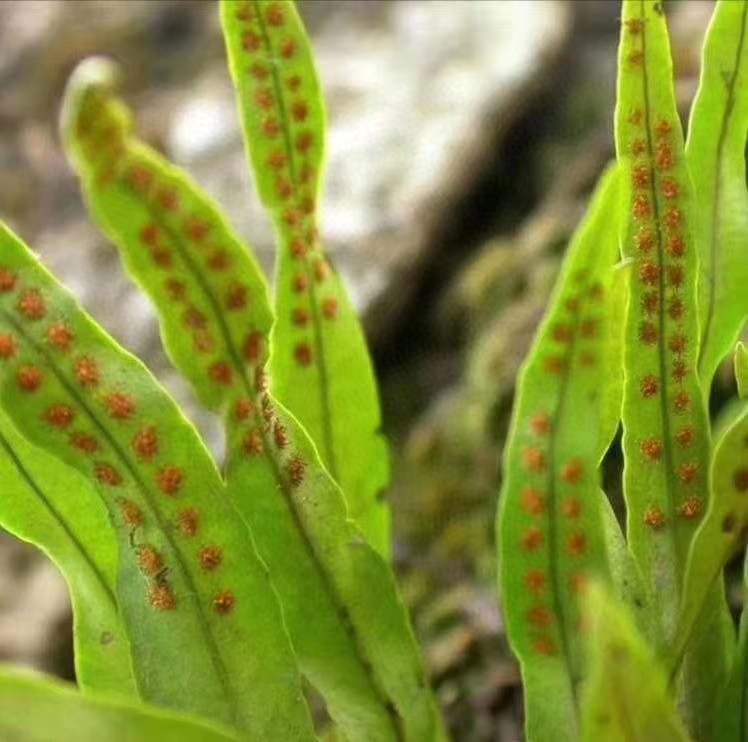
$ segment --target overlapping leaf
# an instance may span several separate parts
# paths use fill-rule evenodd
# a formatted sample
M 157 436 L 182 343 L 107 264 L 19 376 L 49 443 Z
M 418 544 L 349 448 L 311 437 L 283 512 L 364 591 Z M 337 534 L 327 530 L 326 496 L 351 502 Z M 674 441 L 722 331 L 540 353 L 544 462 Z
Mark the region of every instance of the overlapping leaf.
M 342 494 L 320 463 L 311 441 L 296 420 L 270 396 L 265 369 L 272 316 L 264 284 L 257 267 L 201 190 L 133 137 L 127 112 L 111 95 L 111 72 L 99 63 L 88 64 L 78 72 L 70 87 L 64 124 L 67 143 L 95 217 L 122 251 L 129 269 L 156 304 L 172 360 L 194 383 L 205 403 L 224 412 L 228 445 L 227 477 L 238 508 L 251 526 L 257 547 L 270 569 L 282 601 L 286 623 L 304 673 L 325 698 L 331 715 L 349 740 L 429 740 L 441 738 L 442 731 L 405 610 L 398 597 L 392 573 L 347 516 Z M 223 257 L 217 265 L 212 260 L 217 253 Z
M 745 742 L 748 738 L 748 608 L 744 604 L 740 624 L 739 639 L 727 683 L 720 698 L 716 718 L 715 738 L 721 742 Z M 747 478 L 745 463 L 748 459 L 748 432 L 744 432 L 742 451 L 739 442 L 739 433 L 727 430 L 718 451 L 727 446 L 722 453 L 716 453 L 713 468 L 714 473 L 718 465 L 725 466 L 719 477 L 715 477 L 715 484 L 724 488 L 730 501 L 734 501 L 738 487 Z M 743 422 L 735 421 L 733 425 L 742 425 L 744 430 L 748 427 L 745 417 L 748 400 L 748 350 L 743 343 L 738 343 L 735 352 L 735 373 L 743 409 Z M 744 590 L 748 589 L 748 561 L 744 565 Z M 743 508 L 742 500 L 738 497 L 738 507 Z M 698 558 L 695 548 L 691 560 Z M 684 639 L 688 639 L 687 631 L 683 631 Z M 745 534 L 743 534 L 743 548 L 745 545 Z M 731 472 L 733 481 L 729 482 Z
M 509 638 L 521 662 L 526 698 L 528 740 L 579 740 L 578 686 L 584 675 L 580 626 L 581 616 L 579 598 L 590 575 L 605 576 L 608 570 L 604 532 L 601 494 L 598 466 L 618 424 L 607 398 L 620 394 L 615 358 L 621 307 L 614 301 L 613 277 L 618 248 L 616 221 L 617 187 L 615 171 L 609 172 L 599 188 L 585 222 L 574 239 L 559 280 L 559 286 L 521 374 L 509 440 L 506 450 L 498 532 L 502 599 Z
M 704 628 L 698 621 L 709 591 L 721 577 L 723 567 L 729 558 L 739 549 L 744 549 L 748 540 L 748 401 L 743 401 L 741 410 L 716 443 L 710 474 L 710 504 L 705 518 L 695 535 L 687 565 L 682 612 L 674 653 L 676 661 L 680 660 L 688 642 L 692 642 Z
M 205 721 L 171 713 L 143 704 L 129 705 L 109 699 L 83 696 L 70 687 L 43 677 L 0 669 L 0 737 L 6 742 L 51 742 L 55 740 L 75 740 L 79 742 L 132 742 L 148 740 L 163 742 L 230 742 L 238 739 L 230 733 L 208 725 Z
M 117 532 L 120 554 L 117 599 L 132 649 L 134 674 L 143 698 L 162 706 L 189 710 L 244 730 L 252 740 L 314 739 L 274 589 L 246 530 L 227 501 L 220 478 L 200 438 L 142 364 L 122 350 L 93 323 L 6 227 L 0 230 L 0 328 L 13 350 L 4 360 L 0 403 L 24 435 L 94 481 Z
M 74 615 L 76 679 L 84 690 L 96 690 L 131 697 L 137 696 L 131 671 L 128 641 L 119 617 L 116 596 L 117 541 L 107 517 L 106 509 L 91 484 L 81 475 L 28 443 L 14 428 L 4 414 L 0 412 L 0 524 L 15 535 L 42 548 L 63 572 L 70 590 Z M 3 375 L 8 355 L 15 352 L 15 341 L 6 333 L 0 333 L 0 375 Z
M 742 342 L 737 345 L 735 353 L 735 373 L 739 395 L 742 399 L 748 397 L 748 347 Z
M 707 391 L 717 366 L 733 346 L 748 314 L 748 191 L 746 187 L 745 147 L 748 130 L 748 3 L 731 0 L 720 0 L 716 7 L 704 47 L 700 86 L 693 105 L 686 154 L 698 201 L 701 233 L 699 258 L 701 275 L 699 291 L 702 338 L 699 361 L 699 374 Z
M 621 206 L 626 211 L 621 243 L 624 255 L 633 265 L 624 357 L 625 385 L 623 409 L 624 491 L 627 506 L 629 545 L 640 564 L 647 588 L 655 600 L 655 614 L 661 617 L 661 634 L 648 638 L 661 648 L 673 640 L 677 625 L 683 575 L 691 539 L 705 512 L 709 458 L 709 431 L 703 394 L 697 375 L 699 336 L 696 286 L 698 271 L 697 247 L 694 238 L 695 206 L 675 103 L 667 28 L 661 3 L 644 0 L 625 0 L 619 58 L 618 97 L 616 115 L 616 147 L 627 190 Z M 695 724 L 709 724 L 713 711 L 710 688 L 718 687 L 724 678 L 726 661 L 725 612 L 720 588 L 714 588 L 702 618 L 708 628 L 685 668 L 683 683 Z
M 633 623 L 612 595 L 596 587 L 590 593 L 587 609 L 591 626 L 589 645 L 590 665 L 590 677 L 585 691 L 583 740 L 590 742 L 688 742 L 688 736 L 677 714 L 672 699 L 668 696 L 667 680 L 650 649 L 638 633 Z
M 388 507 L 378 499 L 388 480 L 387 448 L 379 432 L 381 420 L 375 377 L 357 314 L 338 275 L 331 268 L 320 241 L 318 213 L 325 153 L 326 115 L 319 81 L 305 31 L 292 1 L 228 0 L 222 3 L 222 18 L 230 63 L 257 188 L 275 226 L 278 242 L 276 313 L 270 369 L 277 400 L 294 413 L 315 442 L 322 461 L 345 493 L 350 515 L 370 542 L 387 558 L 390 550 L 390 516 Z

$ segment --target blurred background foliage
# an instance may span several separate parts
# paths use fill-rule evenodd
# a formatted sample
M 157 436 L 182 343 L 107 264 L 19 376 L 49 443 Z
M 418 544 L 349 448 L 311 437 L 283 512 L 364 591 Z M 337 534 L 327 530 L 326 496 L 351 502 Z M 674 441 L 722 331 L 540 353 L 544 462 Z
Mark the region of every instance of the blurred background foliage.
M 503 447 L 517 372 L 542 313 L 568 238 L 601 169 L 613 153 L 612 129 L 619 2 L 607 0 L 300 0 L 299 4 L 313 37 L 330 110 L 329 160 L 324 218 L 325 238 L 362 311 L 381 383 L 386 431 L 391 442 L 395 478 L 387 495 L 395 512 L 396 566 L 455 740 L 512 742 L 521 738 L 521 696 L 518 671 L 506 644 L 496 590 L 493 527 Z M 124 90 L 146 139 L 187 170 L 223 205 L 234 224 L 272 271 L 273 239 L 249 180 L 220 33 L 216 2 L 207 0 L 0 0 L 0 212 L 113 335 L 143 358 L 182 403 L 220 456 L 222 441 L 214 420 L 198 412 L 190 391 L 175 375 L 161 349 L 153 310 L 122 274 L 115 251 L 91 225 L 59 144 L 57 118 L 64 83 L 78 60 L 92 53 L 109 55 L 123 64 Z M 44 557 L 0 532 L 0 660 L 35 665 L 69 678 L 73 676 L 70 610 L 64 583 Z M 683 117 L 696 88 L 701 40 L 713 6 L 711 0 L 668 2 Z M 612 455 L 607 478 L 615 482 L 616 460 Z

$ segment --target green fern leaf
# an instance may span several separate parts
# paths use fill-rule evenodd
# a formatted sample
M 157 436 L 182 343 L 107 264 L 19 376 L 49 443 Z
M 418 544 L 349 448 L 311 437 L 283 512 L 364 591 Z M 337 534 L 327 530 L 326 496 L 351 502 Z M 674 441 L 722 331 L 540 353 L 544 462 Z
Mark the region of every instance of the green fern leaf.
M 0 671 L 0 737 L 6 742 L 50 742 L 54 740 L 75 740 L 79 742 L 134 742 L 138 740 L 156 740 L 163 742 L 238 742 L 238 738 L 229 733 L 208 725 L 205 721 L 143 705 L 128 705 L 105 697 L 83 696 L 65 684 L 33 674 L 25 674 L 2 667 Z
M 590 677 L 585 691 L 583 741 L 591 742 L 688 742 L 688 736 L 677 714 L 672 699 L 668 696 L 667 680 L 661 667 L 657 665 L 650 649 L 639 634 L 630 618 L 612 595 L 597 586 L 590 593 L 587 609 L 591 626 L 590 645 Z
M 221 479 L 201 440 L 171 400 L 142 365 L 113 342 L 83 312 L 4 225 L 0 229 L 0 330 L 14 340 L 17 353 L 5 360 L 0 389 L 0 405 L 26 437 L 95 481 L 117 534 L 120 555 L 117 600 L 132 648 L 134 674 L 144 699 L 166 707 L 189 710 L 247 731 L 257 740 L 314 739 L 274 589 L 245 528 L 228 502 Z M 63 408 L 71 424 L 61 426 L 50 410 Z
M 108 521 L 106 509 L 91 484 L 81 475 L 40 450 L 30 446 L 11 424 L 4 414 L 0 412 L 0 470 L 2 477 L 0 488 L 0 524 L 13 534 L 42 548 L 63 573 L 69 587 L 73 604 L 76 676 L 84 691 L 93 690 L 129 697 L 138 697 L 131 671 L 128 641 L 119 617 L 116 594 L 116 577 L 118 552 L 116 536 Z M 16 351 L 15 341 L 8 334 L 0 333 L 0 358 Z M 69 416 L 62 408 L 51 408 L 51 418 L 59 424 L 68 424 Z M 5 363 L 0 360 L 0 374 Z
M 613 275 L 618 246 L 615 224 L 617 187 L 615 172 L 609 172 L 599 188 L 585 222 L 571 244 L 557 290 L 521 374 L 511 429 L 506 450 L 498 532 L 502 600 L 510 641 L 521 662 L 525 689 L 528 739 L 577 742 L 579 735 L 579 685 L 584 676 L 579 597 L 589 577 L 608 575 L 602 510 L 598 464 L 616 429 L 606 397 L 618 388 L 614 380 L 607 390 L 601 372 L 615 377 L 615 367 L 609 364 L 616 351 L 609 339 L 614 335 Z
M 390 512 L 380 498 L 389 476 L 388 453 L 380 432 L 381 416 L 375 379 L 362 328 L 340 277 L 331 268 L 320 239 L 318 213 L 325 153 L 326 113 L 309 41 L 292 1 L 230 0 L 222 3 L 222 18 L 229 60 L 258 192 L 275 226 L 278 243 L 276 314 L 270 370 L 277 400 L 295 414 L 314 440 L 323 463 L 345 494 L 350 514 L 368 540 L 388 559 L 390 551 Z
M 64 127 L 71 158 L 80 175 L 94 216 L 121 250 L 129 270 L 152 299 L 158 310 L 166 343 L 175 365 L 192 380 L 205 404 L 222 412 L 227 432 L 227 479 L 232 497 L 250 527 L 280 595 L 286 622 L 303 673 L 325 698 L 331 716 L 350 740 L 428 740 L 442 738 L 441 722 L 427 684 L 419 652 L 390 569 L 347 516 L 343 495 L 318 460 L 317 452 L 299 422 L 268 392 L 272 380 L 265 371 L 272 313 L 262 277 L 257 266 L 198 187 L 132 136 L 129 114 L 111 92 L 112 71 L 97 60 L 79 69 L 70 85 Z M 141 236 L 155 224 L 170 258 L 161 267 Z M 218 244 L 231 271 L 215 270 L 209 259 Z M 229 307 L 220 297 L 229 298 L 231 285 L 243 287 L 245 301 Z M 200 311 L 200 335 L 191 332 L 187 320 L 192 307 Z M 132 171 L 146 174 L 144 191 L 132 188 Z M 166 190 L 172 195 L 176 208 L 164 210 L 158 195 Z M 198 239 L 182 227 L 199 217 Z M 203 352 L 196 338 L 210 336 L 210 346 Z M 174 302 L 174 281 L 178 282 L 180 301 Z
M 625 459 L 624 492 L 627 508 L 629 546 L 638 560 L 655 615 L 659 617 L 659 631 L 648 638 L 663 654 L 668 651 L 678 627 L 683 575 L 693 536 L 706 511 L 710 447 L 705 399 L 697 374 L 699 339 L 697 299 L 698 260 L 694 230 L 697 214 L 675 102 L 668 34 L 662 4 L 648 0 L 624 0 L 619 60 L 616 138 L 617 153 L 627 191 L 622 203 L 626 219 L 622 235 L 623 254 L 633 265 L 624 357 L 623 447 Z M 693 731 L 704 737 L 714 715 L 713 690 L 724 681 L 729 640 L 726 632 L 727 616 L 723 593 L 718 585 L 709 596 L 703 618 L 706 629 L 701 642 L 690 650 L 680 682 Z
M 722 0 L 716 6 L 704 48 L 700 86 L 693 105 L 686 154 L 699 205 L 701 280 L 699 285 L 700 315 L 702 334 L 699 362 L 699 373 L 704 388 L 708 391 L 717 366 L 735 344 L 748 313 L 748 191 L 746 187 L 745 147 L 748 130 L 748 3 Z

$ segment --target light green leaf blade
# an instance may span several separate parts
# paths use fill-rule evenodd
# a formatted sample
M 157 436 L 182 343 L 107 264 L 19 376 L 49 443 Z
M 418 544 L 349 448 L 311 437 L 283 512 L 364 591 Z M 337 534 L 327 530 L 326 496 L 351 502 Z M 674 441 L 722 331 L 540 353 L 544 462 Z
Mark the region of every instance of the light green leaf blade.
M 748 398 L 748 347 L 742 342 L 737 344 L 734 359 L 735 373 L 739 395 L 741 399 Z
M 695 291 L 697 266 L 690 226 L 693 210 L 690 184 L 683 156 L 683 146 L 675 107 L 667 30 L 658 5 L 648 0 L 626 0 L 619 57 L 619 82 L 616 130 L 618 157 L 628 189 L 622 202 L 625 210 L 622 251 L 633 264 L 625 359 L 625 389 L 623 409 L 625 468 L 624 480 L 629 516 L 629 541 L 649 583 L 668 603 L 662 605 L 666 633 L 672 631 L 676 617 L 680 562 L 685 559 L 692 535 L 706 505 L 699 494 L 705 483 L 708 459 L 708 430 L 703 398 L 695 376 L 698 341 Z
M 28 444 L 0 411 L 0 524 L 15 535 L 40 547 L 55 563 L 64 575 L 70 590 L 73 607 L 76 677 L 84 691 L 92 690 L 136 698 L 137 694 L 131 670 L 128 640 L 119 617 L 116 597 L 117 541 L 107 517 L 106 509 L 91 484 L 77 472 Z M 0 332 L 0 347 L 4 341 Z M 0 375 L 4 364 L 0 360 Z
M 625 380 L 623 409 L 624 491 L 627 506 L 629 547 L 639 562 L 648 594 L 652 595 L 654 614 L 660 618 L 660 632 L 647 638 L 662 652 L 672 642 L 677 628 L 683 574 L 692 537 L 705 512 L 709 459 L 709 432 L 704 395 L 697 375 L 699 336 L 696 285 L 699 267 L 694 237 L 695 205 L 675 103 L 668 35 L 662 4 L 648 0 L 625 0 L 619 56 L 618 94 L 616 114 L 616 150 L 626 189 L 621 205 L 625 215 L 622 243 L 623 256 L 632 263 L 633 272 L 627 321 L 624 363 Z M 724 680 L 727 660 L 726 610 L 720 588 L 714 588 L 703 620 L 711 627 L 684 666 L 683 691 L 693 715 L 691 722 L 702 735 L 713 717 L 712 689 Z
M 699 373 L 704 389 L 709 390 L 717 366 L 733 347 L 748 314 L 748 191 L 746 187 L 745 149 L 748 132 L 748 2 L 732 0 L 721 0 L 717 3 L 704 47 L 700 85 L 692 109 L 686 155 L 699 206 L 701 278 L 699 284 L 700 315 L 702 340 L 699 357 Z
M 269 568 L 282 603 L 287 626 L 303 673 L 325 698 L 330 714 L 350 741 L 399 739 L 426 740 L 441 738 L 441 726 L 404 606 L 398 596 L 393 574 L 348 518 L 342 493 L 323 468 L 303 428 L 268 392 L 270 381 L 265 371 L 272 314 L 260 271 L 219 216 L 216 208 L 195 184 L 134 138 L 123 104 L 112 97 L 110 71 L 87 63 L 71 82 L 64 126 L 68 145 L 95 216 L 122 251 L 128 268 L 154 302 L 174 364 L 190 378 L 209 407 L 222 412 L 227 431 L 227 475 L 231 496 L 252 530 L 259 551 Z M 231 270 L 225 276 L 202 259 L 201 248 L 179 225 L 198 214 L 205 234 L 217 237 Z M 139 235 L 155 219 L 169 236 L 169 261 L 162 271 L 155 269 Z M 187 302 L 201 313 L 201 331 L 212 339 L 203 362 L 186 326 L 183 306 Z M 229 313 L 216 297 L 222 296 L 224 279 L 246 288 L 247 304 Z M 149 184 L 142 193 L 133 192 L 128 183 L 135 162 Z M 166 215 L 154 200 L 167 187 L 177 208 Z M 165 283 L 177 280 L 184 301 L 176 307 Z M 118 143 L 114 151 L 90 148 L 97 138 Z
M 310 720 L 274 590 L 244 525 L 228 502 L 219 474 L 197 433 L 146 369 L 95 325 L 7 228 L 0 227 L 0 275 L 6 279 L 0 297 L 0 330 L 14 338 L 17 354 L 5 360 L 0 393 L 0 405 L 28 439 L 79 470 L 96 483 L 118 536 L 120 555 L 117 597 L 132 649 L 134 673 L 143 698 L 159 705 L 191 711 L 245 730 L 252 740 L 313 740 Z M 70 423 L 61 425 L 51 409 L 63 409 Z
M 611 374 L 611 388 L 615 388 L 615 368 L 610 368 L 608 356 L 615 353 L 609 340 L 620 317 L 612 313 L 612 285 L 618 246 L 615 218 L 617 187 L 615 171 L 610 170 L 599 187 L 585 221 L 572 242 L 556 291 L 521 375 L 506 452 L 498 528 L 501 592 L 508 635 L 522 666 L 525 691 L 528 739 L 535 741 L 552 740 L 575 742 L 579 739 L 578 704 L 579 682 L 584 678 L 579 597 L 589 576 L 607 576 L 606 544 L 601 507 L 608 507 L 600 498 L 599 462 L 615 429 L 611 424 L 603 375 Z
M 589 648 L 591 670 L 584 698 L 584 723 L 582 740 L 589 742 L 688 742 L 688 736 L 676 712 L 672 699 L 668 697 L 667 681 L 662 669 L 656 662 L 650 649 L 639 634 L 630 618 L 612 595 L 595 586 L 590 592 L 587 610 L 591 625 Z
M 140 704 L 129 705 L 100 696 L 83 696 L 68 685 L 37 675 L 15 672 L 8 668 L 0 668 L 0 737 L 6 742 L 58 742 L 62 740 L 75 740 L 79 742 L 142 742 L 149 740 L 164 742 L 228 742 L 239 739 L 228 732 L 209 725 L 203 720 L 167 712 L 157 708 Z
M 390 551 L 390 511 L 380 498 L 389 478 L 388 452 L 380 432 L 381 412 L 372 364 L 358 317 L 339 275 L 331 268 L 320 239 L 318 210 L 325 156 L 326 116 L 322 92 L 306 32 L 292 1 L 228 0 L 222 3 L 222 20 L 230 64 L 257 189 L 275 227 L 278 244 L 276 303 L 276 324 L 273 331 L 270 367 L 276 399 L 293 413 L 313 438 L 323 463 L 344 492 L 351 518 L 359 525 L 367 539 L 388 559 Z
M 740 549 L 744 549 L 748 538 L 748 402 L 742 404 L 742 410 L 734 421 L 727 428 L 716 443 L 710 473 L 710 504 L 705 518 L 698 530 L 691 547 L 686 571 L 682 611 L 673 654 L 676 663 L 680 661 L 688 643 L 692 642 L 709 627 L 702 625 L 699 619 L 708 595 L 722 575 L 722 570 L 728 559 Z
M 748 625 L 746 625 L 746 614 L 744 609 L 742 616 L 739 639 L 727 683 L 719 699 L 715 727 L 715 739 L 721 742 L 746 742 L 748 738 Z M 744 584 L 748 582 L 744 578 Z
M 92 215 L 110 239 L 118 246 L 127 268 L 146 292 L 154 297 L 161 314 L 161 328 L 165 346 L 173 362 L 191 382 L 202 402 L 209 408 L 227 413 L 225 388 L 235 385 L 234 365 L 249 373 L 264 350 L 265 335 L 272 322 L 266 281 L 253 255 L 243 246 L 213 202 L 188 177 L 135 137 L 130 111 L 113 95 L 118 76 L 114 62 L 101 58 L 89 58 L 77 67 L 67 86 L 62 118 L 62 134 L 69 160 L 77 172 Z

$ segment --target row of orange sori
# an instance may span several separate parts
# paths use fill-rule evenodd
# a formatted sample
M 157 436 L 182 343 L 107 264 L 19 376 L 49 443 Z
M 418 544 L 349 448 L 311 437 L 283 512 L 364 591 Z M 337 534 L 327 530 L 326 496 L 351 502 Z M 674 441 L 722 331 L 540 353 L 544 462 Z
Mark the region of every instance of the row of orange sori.
M 673 173 L 677 163 L 674 124 L 664 117 L 652 120 L 645 89 L 644 105 L 631 111 L 628 121 L 633 133 L 631 144 L 632 168 L 632 214 L 636 227 L 633 243 L 638 261 L 637 275 L 639 303 L 638 339 L 647 348 L 659 353 L 662 342 L 668 353 L 669 379 L 648 372 L 639 379 L 639 390 L 643 400 L 654 400 L 674 386 L 668 397 L 676 419 L 688 415 L 692 408 L 692 398 L 685 385 L 687 376 L 693 372 L 687 355 L 689 342 L 685 329 L 686 307 L 682 294 L 687 275 L 684 259 L 688 250 L 681 205 L 682 187 Z M 644 79 L 645 21 L 633 18 L 627 25 L 627 31 L 641 47 L 628 55 L 628 64 Z M 665 443 L 660 436 L 642 437 L 639 447 L 645 461 L 657 464 L 663 459 Z M 701 485 L 698 464 L 694 461 L 682 461 L 675 472 L 682 484 L 695 489 Z M 703 512 L 703 498 L 693 492 L 679 505 L 678 514 L 685 519 L 697 519 Z M 694 427 L 686 419 L 674 432 L 675 445 L 684 452 L 693 446 L 696 435 Z M 651 505 L 644 513 L 644 523 L 656 531 L 666 526 L 666 515 L 659 506 Z
M 64 318 L 47 321 L 51 312 L 43 291 L 34 287 L 22 287 L 18 272 L 0 267 L 0 295 L 17 296 L 14 307 L 17 323 L 8 322 L 17 332 L 0 332 L 0 360 L 10 362 L 22 355 L 24 342 L 33 353 L 38 340 L 34 340 L 40 325 L 45 326 L 41 333 L 42 347 L 59 355 L 59 359 L 44 357 L 44 351 L 34 353 L 42 359 L 41 363 L 16 363 L 15 375 L 18 386 L 23 393 L 37 395 L 43 392 L 45 376 L 70 376 L 63 365 L 70 361 L 72 377 L 70 385 L 73 403 L 57 400 L 48 403 L 40 396 L 39 401 L 44 408 L 39 418 L 42 423 L 66 436 L 67 442 L 78 454 L 91 461 L 93 475 L 100 484 L 114 491 L 126 486 L 123 470 L 152 465 L 156 467 L 151 480 L 159 492 L 171 499 L 181 499 L 188 475 L 182 467 L 160 461 L 160 439 L 155 424 L 140 419 L 137 399 L 127 391 L 102 391 L 106 376 L 99 363 L 90 353 L 75 357 L 76 331 Z M 123 496 L 116 499 L 123 523 L 128 530 L 142 572 L 149 580 L 149 600 L 155 608 L 166 611 L 176 608 L 177 598 L 167 578 L 168 571 L 160 552 L 152 545 L 135 543 L 137 531 L 145 522 L 145 516 L 137 503 Z M 73 429 L 78 418 L 95 418 L 95 413 L 77 396 L 87 394 L 101 406 L 109 419 L 120 424 L 131 423 L 135 430 L 128 444 L 140 463 L 129 462 L 125 453 L 117 454 L 121 468 L 99 457 L 106 451 L 106 443 L 90 433 Z M 197 536 L 200 529 L 200 513 L 195 507 L 184 507 L 176 513 L 176 531 L 188 538 Z M 198 552 L 198 560 L 203 570 L 214 571 L 223 562 L 223 549 L 216 545 L 203 545 Z M 235 598 L 231 590 L 223 589 L 215 595 L 212 602 L 215 611 L 223 616 L 233 608 Z
M 552 455 L 553 418 L 548 412 L 539 412 L 529 418 L 526 432 L 530 441 L 521 451 L 525 483 L 520 490 L 520 506 L 531 522 L 521 534 L 521 547 L 525 553 L 542 555 L 546 560 L 560 558 L 559 554 L 547 554 L 545 527 L 559 527 L 549 520 L 560 517 L 570 524 L 571 529 L 562 547 L 572 559 L 585 559 L 588 551 L 588 540 L 583 528 L 577 525 L 583 516 L 584 505 L 578 491 L 589 474 L 581 457 L 572 457 L 557 468 Z M 561 309 L 567 316 L 561 321 L 555 321 L 549 328 L 550 355 L 544 358 L 544 370 L 553 374 L 572 374 L 573 357 L 583 368 L 595 364 L 594 343 L 599 336 L 601 319 L 593 313 L 604 295 L 604 287 L 597 281 L 590 283 L 586 271 L 580 271 L 575 277 L 575 293 L 561 301 Z M 534 601 L 527 614 L 528 624 L 538 632 L 533 641 L 533 647 L 538 653 L 551 656 L 558 654 L 558 645 L 549 632 L 553 625 L 554 612 L 541 601 L 548 596 L 548 571 L 535 566 L 528 569 L 525 575 L 525 584 Z M 572 596 L 578 595 L 586 583 L 586 574 L 582 564 L 573 564 L 568 579 L 568 588 Z M 554 501 L 559 487 L 568 488 L 557 508 Z M 565 589 L 559 585 L 550 585 L 551 590 Z M 569 617 L 556 617 L 568 623 Z M 557 360 L 549 365 L 548 358 Z
M 322 254 L 316 227 L 315 162 L 321 142 L 317 142 L 313 131 L 304 127 L 310 115 L 310 104 L 303 96 L 303 78 L 297 74 L 290 74 L 281 81 L 271 59 L 277 54 L 288 62 L 298 55 L 300 45 L 289 31 L 285 8 L 276 2 L 258 8 L 249 4 L 239 6 L 235 11 L 236 18 L 243 24 L 241 43 L 251 60 L 248 68 L 250 84 L 254 87 L 252 100 L 260 119 L 258 148 L 268 147 L 267 172 L 273 174 L 279 209 L 276 219 L 282 224 L 284 246 L 298 263 L 300 270 L 291 277 L 291 286 L 300 303 L 292 309 L 292 322 L 300 331 L 308 334 L 293 346 L 293 357 L 300 367 L 312 367 L 315 362 L 315 353 L 320 351 L 318 320 L 334 320 L 339 314 L 339 300 L 333 295 L 318 297 L 314 285 L 324 285 L 330 274 L 330 268 Z

